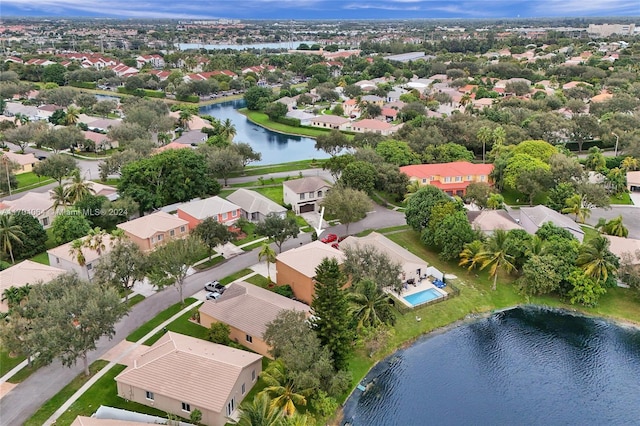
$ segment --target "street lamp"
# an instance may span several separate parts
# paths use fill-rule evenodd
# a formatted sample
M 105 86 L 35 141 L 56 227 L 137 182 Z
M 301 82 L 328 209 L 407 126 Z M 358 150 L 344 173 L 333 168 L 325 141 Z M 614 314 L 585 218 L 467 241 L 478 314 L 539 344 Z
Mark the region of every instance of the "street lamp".
M 618 148 L 619 136 L 615 133 L 612 132 L 612 136 L 613 134 L 616 138 L 616 142 L 614 152 L 614 157 L 617 157 Z

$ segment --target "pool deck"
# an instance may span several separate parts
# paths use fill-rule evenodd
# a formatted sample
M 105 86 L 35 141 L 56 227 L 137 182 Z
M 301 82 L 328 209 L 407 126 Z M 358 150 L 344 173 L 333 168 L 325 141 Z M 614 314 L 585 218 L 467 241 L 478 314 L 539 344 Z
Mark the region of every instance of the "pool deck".
M 430 281 L 426 279 L 421 280 L 423 281 L 418 282 L 414 285 L 412 284 L 408 284 L 406 289 L 402 291 L 402 292 L 399 296 L 391 290 L 387 289 L 384 290 L 387 292 L 394 295 L 399 300 L 408 307 L 413 308 L 422 305 L 413 305 L 404 299 L 404 297 L 427 290 L 433 289 L 439 293 L 443 297 L 447 295 L 445 291 L 438 288 Z

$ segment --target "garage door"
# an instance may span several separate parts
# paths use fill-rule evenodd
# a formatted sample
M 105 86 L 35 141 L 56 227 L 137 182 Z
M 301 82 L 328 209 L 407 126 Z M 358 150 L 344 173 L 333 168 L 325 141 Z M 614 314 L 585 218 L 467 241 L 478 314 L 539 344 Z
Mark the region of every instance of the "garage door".
M 309 204 L 308 204 L 300 206 L 300 213 L 302 213 L 313 212 L 315 209 L 315 204 L 313 203 Z

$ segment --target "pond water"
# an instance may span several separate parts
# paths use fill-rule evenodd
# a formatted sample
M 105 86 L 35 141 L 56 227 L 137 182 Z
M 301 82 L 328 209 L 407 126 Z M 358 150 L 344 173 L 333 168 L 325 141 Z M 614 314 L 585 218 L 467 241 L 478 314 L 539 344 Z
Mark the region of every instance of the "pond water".
M 370 371 L 365 380 L 372 383 L 365 392 L 356 389 L 345 405 L 345 420 L 355 426 L 428 425 L 640 425 L 640 330 L 613 325 L 605 321 L 536 308 L 517 308 L 422 339 L 407 349 L 399 351 L 383 361 Z
M 271 131 L 253 123 L 236 110 L 245 107 L 244 100 L 236 100 L 200 107 L 199 111 L 201 115 L 210 115 L 222 121 L 230 118 L 236 129 L 237 133 L 234 138 L 234 142 L 245 142 L 250 144 L 254 149 L 262 154 L 262 160 L 251 164 L 272 164 L 302 160 L 329 158 L 327 153 L 315 149 L 315 140 L 311 138 L 286 135 Z

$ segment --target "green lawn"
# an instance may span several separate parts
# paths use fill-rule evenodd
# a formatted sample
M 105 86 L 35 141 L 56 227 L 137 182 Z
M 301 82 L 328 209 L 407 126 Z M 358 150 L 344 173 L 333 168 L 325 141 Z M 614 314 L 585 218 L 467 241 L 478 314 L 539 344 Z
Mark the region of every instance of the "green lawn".
M 118 184 L 120 180 L 119 178 L 109 178 L 105 181 L 103 181 L 99 179 L 94 179 L 93 182 L 99 183 L 105 185 L 114 186 L 115 188 Z
M 193 267 L 199 271 L 202 271 L 210 268 L 224 261 L 224 257 L 220 255 L 217 255 L 211 259 L 204 262 Z
M 261 126 L 280 133 L 305 136 L 315 138 L 319 136 L 328 134 L 331 131 L 318 128 L 308 127 L 297 127 L 271 121 L 265 113 L 258 111 L 251 111 L 245 108 L 244 108 L 237 111 L 244 115 L 251 121 Z M 347 134 L 347 137 L 354 137 Z
M 184 314 L 175 320 L 166 327 L 168 331 L 171 331 L 201 339 L 206 340 L 207 329 L 199 324 L 190 321 L 193 311 L 191 311 Z M 146 340 L 143 344 L 151 346 L 165 334 L 165 331 L 160 331 L 153 336 Z M 193 309 L 197 311 L 197 307 Z
M 269 280 L 265 277 L 259 274 L 257 274 L 247 279 L 246 281 L 257 286 L 264 288 L 268 288 Z M 271 266 L 272 269 L 275 266 Z
M 3 376 L 25 359 L 24 357 L 11 357 L 6 350 L 0 350 L 0 376 Z
M 296 215 L 291 210 L 287 211 L 287 216 L 295 218 L 298 225 L 303 232 L 308 232 L 312 230 L 312 227 L 300 216 Z
M 229 185 L 234 188 L 246 188 L 250 187 L 271 186 L 278 186 L 282 191 L 282 183 L 289 180 L 298 179 L 300 176 L 290 176 L 286 177 L 277 178 L 273 177 L 265 179 L 247 182 L 237 183 Z
M 283 191 L 282 186 L 271 186 L 267 187 L 263 187 L 253 188 L 253 190 L 265 196 L 280 205 L 284 205 L 283 196 Z
M 252 244 L 242 247 L 242 250 L 245 251 L 251 251 L 257 248 L 262 247 L 262 246 L 266 241 L 268 244 L 268 240 L 264 240 L 262 241 L 258 241 Z
M 322 168 L 324 160 L 310 159 L 312 160 L 304 160 L 278 164 L 254 166 L 247 166 L 243 172 L 232 174 L 232 177 L 245 176 L 255 176 L 266 175 L 271 173 L 292 172 L 314 168 Z
M 512 206 L 523 205 L 529 205 L 529 197 L 526 195 L 517 191 L 505 189 L 500 193 L 504 196 L 505 204 Z M 534 205 L 544 204 L 547 198 L 547 193 L 542 193 L 534 198 Z
M 630 197 L 629 193 L 626 192 L 618 195 L 611 195 L 610 198 L 610 204 L 627 205 L 633 205 L 633 202 Z
M 31 258 L 32 261 L 46 265 L 50 265 L 48 255 L 46 252 L 44 252 L 36 255 Z
M 145 296 L 144 296 L 140 294 L 137 294 L 132 297 L 129 298 L 127 303 L 128 303 L 129 308 L 133 307 L 135 305 L 145 299 Z
M 18 183 L 17 188 L 12 188 L 12 193 L 17 193 L 29 190 L 55 182 L 55 180 L 49 178 L 43 177 L 39 177 L 32 172 L 27 172 L 16 175 L 17 183 Z
M 126 339 L 127 341 L 134 342 L 138 341 L 156 327 L 177 313 L 185 307 L 195 302 L 198 299 L 190 298 L 186 298 L 184 305 L 180 303 L 173 305 L 161 312 L 151 320 L 140 327 L 129 335 Z
M 71 382 L 53 397 L 49 400 L 30 418 L 25 422 L 24 426 L 40 426 L 66 401 L 87 381 L 88 381 L 90 377 L 85 377 L 84 374 L 80 374 Z M 89 366 L 90 372 L 92 376 L 109 363 L 103 360 L 97 360 Z M 94 407 L 94 412 L 103 401 L 96 401 L 97 405 Z
M 581 226 L 581 227 L 585 234 L 583 243 L 584 242 L 586 242 L 598 236 L 599 232 L 593 228 L 588 226 L 582 225 Z
M 253 270 L 246 268 L 235 273 L 223 278 L 219 280 L 222 285 L 227 285 L 232 282 L 242 277 L 252 273 L 254 272 Z

